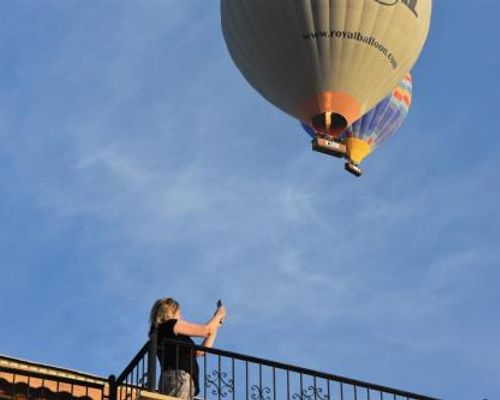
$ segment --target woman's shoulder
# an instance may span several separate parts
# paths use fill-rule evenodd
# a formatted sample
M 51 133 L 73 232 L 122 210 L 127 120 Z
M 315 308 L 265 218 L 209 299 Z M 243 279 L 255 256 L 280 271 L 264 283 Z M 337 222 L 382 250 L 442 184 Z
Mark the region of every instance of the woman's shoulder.
M 169 320 L 162 322 L 164 323 L 159 324 L 157 329 L 160 334 L 168 334 L 166 335 L 174 334 L 174 327 L 178 320 L 176 319 L 169 319 Z

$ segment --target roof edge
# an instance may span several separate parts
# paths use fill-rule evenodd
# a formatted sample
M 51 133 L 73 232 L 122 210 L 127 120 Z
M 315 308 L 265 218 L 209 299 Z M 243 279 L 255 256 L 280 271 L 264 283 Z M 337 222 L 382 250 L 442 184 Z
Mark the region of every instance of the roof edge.
M 20 359 L 0 354 L 0 366 L 6 366 L 11 368 L 15 368 L 28 373 L 31 371 L 35 372 L 44 373 L 48 375 L 70 378 L 84 382 L 90 382 L 106 384 L 108 379 L 104 377 L 84 372 L 42 363 Z

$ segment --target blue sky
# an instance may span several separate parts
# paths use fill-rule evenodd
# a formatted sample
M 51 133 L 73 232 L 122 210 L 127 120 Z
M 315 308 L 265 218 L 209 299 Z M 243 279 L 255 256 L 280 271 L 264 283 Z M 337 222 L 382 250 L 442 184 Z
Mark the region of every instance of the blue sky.
M 217 342 L 218 347 L 454 400 L 500 398 L 500 212 L 500 139 L 498 123 L 500 53 L 497 28 L 500 5 L 494 0 L 436 0 L 430 37 L 414 73 L 414 105 L 401 131 L 364 162 L 365 175 L 357 180 L 344 172 L 342 162 L 310 151 L 309 139 L 297 123 L 264 101 L 243 79 L 229 58 L 221 34 L 218 0 L 2 0 L 0 7 L 0 279 L 0 354 L 44 362 L 104 375 L 119 372 L 145 341 L 149 307 L 157 297 L 170 295 L 180 300 L 185 318 L 203 322 L 212 312 L 212 304 L 222 297 L 230 314 Z

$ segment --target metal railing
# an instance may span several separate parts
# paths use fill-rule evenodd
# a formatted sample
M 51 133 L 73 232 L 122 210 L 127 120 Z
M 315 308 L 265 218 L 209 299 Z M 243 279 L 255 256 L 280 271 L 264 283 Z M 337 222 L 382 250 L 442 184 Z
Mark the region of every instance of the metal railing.
M 137 399 L 140 390 L 144 390 L 155 391 L 156 357 L 156 340 L 151 340 L 146 342 L 133 359 L 129 363 L 118 377 L 111 376 L 109 379 L 110 385 L 110 400 L 133 400 Z
M 17 368 L 13 368 L 8 366 L 0 365 L 0 398 L 3 400 L 33 400 L 37 399 L 50 400 L 65 400 L 70 399 L 93 400 L 108 400 L 109 396 L 105 380 L 101 383 L 88 380 L 77 379 L 69 377 L 29 370 L 24 371 Z
M 198 353 L 203 353 L 197 360 L 199 367 L 199 398 L 223 400 L 426 400 L 438 400 L 435 398 L 362 381 L 241 354 L 213 348 L 209 348 L 178 341 L 166 340 L 158 344 L 155 332 L 116 380 L 117 396 L 115 400 L 136 399 L 141 390 L 157 391 L 161 368 L 158 362 L 159 358 L 163 359 L 166 355 L 171 359 L 169 369 L 175 369 L 172 364 L 179 366 L 180 354 L 188 357 Z M 194 365 L 191 360 L 189 368 L 183 367 L 193 376 Z

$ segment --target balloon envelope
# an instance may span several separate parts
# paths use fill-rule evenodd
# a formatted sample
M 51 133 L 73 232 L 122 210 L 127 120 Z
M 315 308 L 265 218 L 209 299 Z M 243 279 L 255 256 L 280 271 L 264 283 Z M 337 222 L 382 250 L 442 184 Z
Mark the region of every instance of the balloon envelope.
M 422 49 L 428 33 L 431 14 L 432 0 L 221 0 L 221 19 L 224 38 L 233 60 L 249 83 L 268 100 L 286 113 L 313 126 L 317 130 L 338 138 L 342 131 L 382 100 L 403 78 L 416 61 Z

